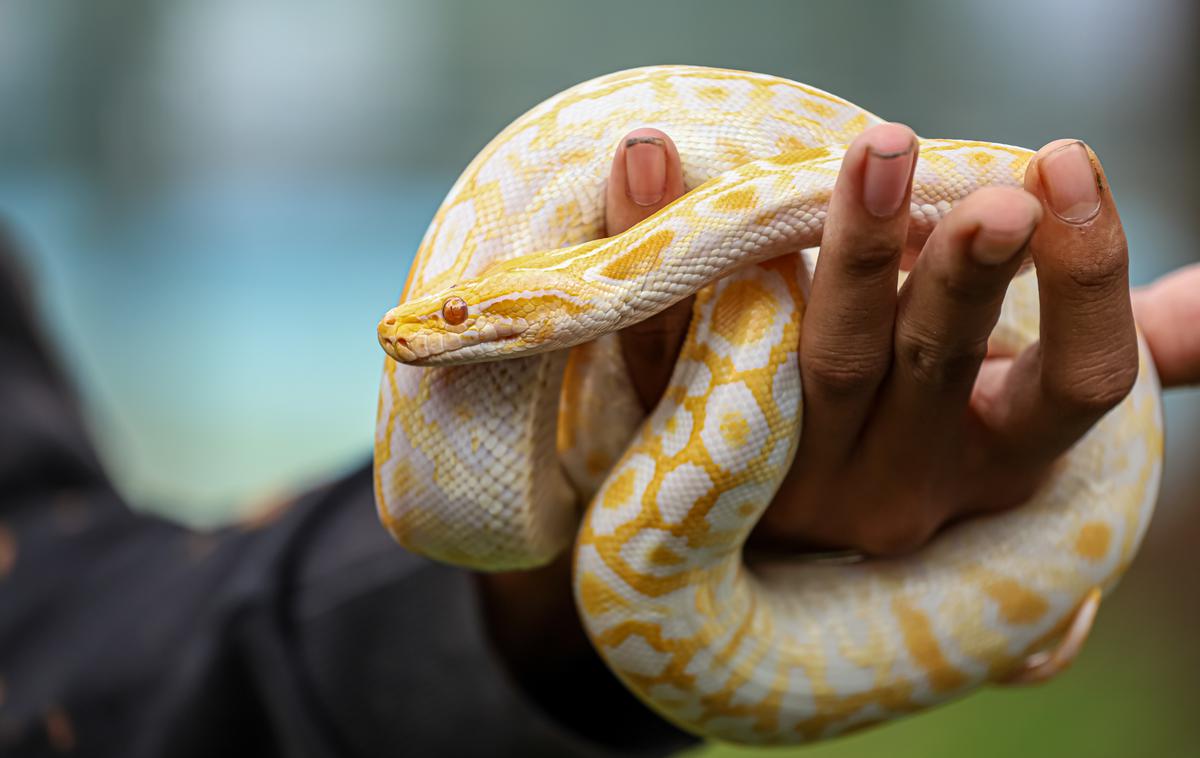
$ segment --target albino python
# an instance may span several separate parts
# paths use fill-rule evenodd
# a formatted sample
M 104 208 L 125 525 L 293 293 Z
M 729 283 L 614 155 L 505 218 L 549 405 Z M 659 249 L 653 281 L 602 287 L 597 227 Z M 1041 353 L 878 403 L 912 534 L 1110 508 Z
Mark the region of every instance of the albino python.
M 435 559 L 489 571 L 537 566 L 575 543 L 574 579 L 578 610 L 596 649 L 628 687 L 665 717 L 696 734 L 743 743 L 787 743 L 824 738 L 946 700 L 989 680 L 1045 678 L 1077 653 L 1100 598 L 1131 562 L 1152 513 L 1161 467 L 1161 411 L 1156 374 L 1143 342 L 1139 378 L 1132 392 L 1073 448 L 1032 500 L 1017 510 L 956 525 L 909 558 L 854 562 L 798 561 L 746 566 L 741 546 L 778 486 L 797 449 L 802 403 L 797 354 L 805 289 L 815 258 L 795 253 L 819 245 L 828 200 L 847 142 L 880 119 L 840 98 L 792 81 L 750 73 L 671 65 L 623 71 L 580 84 L 531 109 L 486 146 L 452 187 L 417 252 L 401 302 L 380 321 L 377 335 L 386 352 L 376 432 L 375 481 L 380 518 L 402 545 Z M 645 126 L 661 128 L 677 142 L 689 194 L 625 233 L 603 240 L 605 184 L 613 151 L 624 133 Z M 974 141 L 922 140 L 911 205 L 912 224 L 923 234 L 973 189 L 990 184 L 1020 185 L 1031 151 Z M 648 418 L 642 419 L 613 333 L 697 292 L 691 325 L 666 395 Z M 1027 272 L 1012 284 L 989 348 L 1012 355 L 1038 338 L 1037 281 Z

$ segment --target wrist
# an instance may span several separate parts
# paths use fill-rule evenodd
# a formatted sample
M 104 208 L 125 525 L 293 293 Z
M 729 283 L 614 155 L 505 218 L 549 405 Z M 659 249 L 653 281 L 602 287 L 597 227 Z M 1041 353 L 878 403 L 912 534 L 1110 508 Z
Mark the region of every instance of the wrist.
M 685 747 L 693 741 L 644 706 L 612 674 L 588 641 L 574 604 L 571 586 L 571 560 L 569 551 L 550 565 L 529 571 L 474 575 L 483 608 L 487 635 L 521 690 L 554 721 L 595 742 L 625 752 L 653 747 L 654 752 Z M 622 729 L 612 730 L 612 723 L 622 724 Z
M 488 635 L 514 677 L 524 686 L 531 689 L 548 672 L 571 660 L 594 655 L 575 610 L 570 581 L 570 555 L 568 551 L 549 565 L 527 571 L 475 574 Z

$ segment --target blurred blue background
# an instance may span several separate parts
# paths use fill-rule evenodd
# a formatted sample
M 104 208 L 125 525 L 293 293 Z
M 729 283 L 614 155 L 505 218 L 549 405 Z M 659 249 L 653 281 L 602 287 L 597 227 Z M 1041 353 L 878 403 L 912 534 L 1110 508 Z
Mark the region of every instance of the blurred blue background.
M 140 506 L 206 525 L 247 513 L 261 503 L 343 471 L 369 455 L 381 354 L 373 337 L 375 321 L 396 299 L 423 229 L 459 170 L 492 135 L 529 106 L 578 81 L 621 68 L 676 61 L 779 74 L 827 89 L 928 136 L 976 138 L 1034 147 L 1065 135 L 1087 140 L 1104 160 L 1130 238 L 1135 282 L 1200 258 L 1197 122 L 1200 111 L 1199 11 L 1185 0 L 970 3 L 638 2 L 299 0 L 0 0 L 0 213 L 24 243 L 43 313 L 78 385 L 107 463 L 125 493 Z M 1197 755 L 1198 742 L 1200 583 L 1200 394 L 1185 390 L 1168 400 L 1168 459 L 1162 499 L 1143 556 L 1101 616 L 1095 639 L 1071 674 L 1037 691 L 988 692 L 935 713 L 804 753 L 808 755 Z

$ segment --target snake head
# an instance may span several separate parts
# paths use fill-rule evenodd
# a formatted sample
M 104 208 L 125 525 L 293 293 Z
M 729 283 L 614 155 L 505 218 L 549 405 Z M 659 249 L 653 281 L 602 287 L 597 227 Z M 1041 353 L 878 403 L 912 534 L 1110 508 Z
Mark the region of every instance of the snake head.
M 419 297 L 397 306 L 388 311 L 378 325 L 378 339 L 385 352 L 398 362 L 416 365 L 447 365 L 479 362 L 500 358 L 510 353 L 529 349 L 531 337 L 538 332 L 524 316 L 530 312 L 530 302 L 510 296 L 491 296 L 475 283 L 454 285 L 438 293 Z

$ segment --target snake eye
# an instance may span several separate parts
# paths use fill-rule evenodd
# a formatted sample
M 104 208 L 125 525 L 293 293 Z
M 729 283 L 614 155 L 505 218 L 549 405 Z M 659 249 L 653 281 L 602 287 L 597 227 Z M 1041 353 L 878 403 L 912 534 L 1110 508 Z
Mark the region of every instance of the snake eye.
M 466 320 L 468 313 L 468 306 L 462 298 L 455 296 L 447 299 L 444 303 L 442 309 L 442 316 L 446 323 L 453 326 L 460 325 Z

